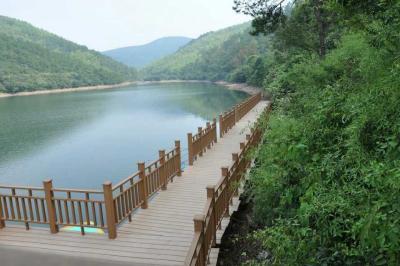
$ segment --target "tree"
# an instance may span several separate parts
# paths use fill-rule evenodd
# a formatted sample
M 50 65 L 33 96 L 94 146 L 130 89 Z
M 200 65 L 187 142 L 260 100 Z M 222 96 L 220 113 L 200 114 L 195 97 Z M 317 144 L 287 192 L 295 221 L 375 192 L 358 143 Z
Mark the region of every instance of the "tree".
M 234 0 L 234 5 L 233 9 L 237 12 L 252 16 L 254 18 L 252 22 L 253 30 L 253 35 L 264 34 L 268 34 L 273 33 L 281 27 L 285 26 L 286 22 L 290 15 L 289 12 L 291 5 L 305 5 L 313 9 L 314 17 L 314 23 L 317 28 L 319 44 L 318 45 L 318 53 L 320 57 L 324 57 L 326 53 L 326 40 L 328 31 L 329 13 L 326 4 L 330 1 L 318 0 L 311 0 L 305 1 L 295 0 L 291 1 L 285 0 Z M 312 27 L 308 29 L 312 31 Z

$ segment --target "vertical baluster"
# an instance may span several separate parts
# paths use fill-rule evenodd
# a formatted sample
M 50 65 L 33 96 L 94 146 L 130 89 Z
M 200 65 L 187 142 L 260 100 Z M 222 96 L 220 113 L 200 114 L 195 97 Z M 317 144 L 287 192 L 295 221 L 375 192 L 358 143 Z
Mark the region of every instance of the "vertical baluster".
M 75 202 L 73 201 L 71 196 L 71 192 L 67 192 L 67 196 L 71 203 L 71 208 L 73 223 L 75 225 L 77 225 L 76 212 L 75 206 Z
M 39 208 L 38 200 L 36 197 L 34 200 L 34 206 L 36 217 L 36 221 L 38 222 L 42 222 L 43 220 L 40 215 Z
M 0 198 L 0 229 L 4 228 L 5 226 L 5 214 L 3 214 L 3 202 L 2 204 L 3 200 L 1 200 L 5 198 L 1 197 Z M 5 213 L 5 210 L 4 211 Z
M 64 213 L 65 213 L 66 224 L 69 225 L 70 223 L 70 215 L 69 208 L 68 199 L 64 199 L 66 200 L 63 200 Z M 68 195 L 68 192 L 67 193 Z
M 175 149 L 176 153 L 177 167 L 177 176 L 181 176 L 182 175 L 181 162 L 181 147 L 180 140 L 175 140 Z
M 58 222 L 59 224 L 63 224 L 64 220 L 63 218 L 63 214 L 61 204 L 61 200 L 55 200 L 56 204 L 57 202 L 58 214 Z
M 159 158 L 160 164 L 159 173 L 160 177 L 161 187 L 162 190 L 166 190 L 167 189 L 167 185 L 168 181 L 167 176 L 166 177 L 167 172 L 165 168 L 165 150 L 159 150 Z
M 120 192 L 118 205 L 119 205 L 121 209 L 120 214 L 121 214 L 121 218 L 122 220 L 124 216 L 125 218 L 126 213 L 125 204 L 125 196 L 123 192 L 124 192 L 123 186 L 122 184 L 119 188 L 119 192 Z
M 85 195 L 85 199 L 84 204 L 85 208 L 86 224 L 89 225 L 90 225 L 90 221 L 89 206 L 88 207 L 90 198 L 89 193 L 86 192 Z
M 230 189 L 227 182 L 229 169 L 227 168 L 229 167 L 222 167 L 221 170 L 221 175 L 224 179 L 225 186 L 225 190 L 227 193 L 229 188 Z M 229 211 L 229 199 L 226 195 L 225 197 L 224 204 L 224 217 L 228 217 L 230 216 Z M 226 192 L 225 195 L 227 194 Z
M 100 224 L 103 229 L 104 226 L 104 222 L 103 209 L 103 205 L 100 201 L 99 206 L 99 212 Z
M 224 129 L 223 117 L 221 113 L 219 116 L 219 122 L 220 138 L 221 138 L 223 137 Z
M 4 216 L 3 219 L 4 217 L 7 221 L 9 218 L 9 210 L 7 202 L 7 197 L 3 196 L 3 204 L 4 212 Z
M 77 202 L 78 210 L 79 223 L 81 231 L 81 234 L 84 235 L 85 235 L 84 224 L 83 214 L 82 211 L 82 207 L 81 203 L 83 203 L 79 200 L 75 201 Z
M 202 127 L 198 127 L 198 147 L 197 145 L 198 149 L 195 152 L 195 154 L 199 153 L 199 156 L 202 156 L 203 154 L 203 142 Z
M 21 221 L 22 220 L 20 206 L 20 199 L 16 194 L 16 190 L 14 189 L 12 189 L 12 194 L 14 197 L 16 208 L 17 213 L 17 217 L 18 221 Z
M 32 204 L 32 195 L 33 197 L 32 189 L 29 189 L 28 192 L 28 201 L 29 217 L 31 219 L 28 219 L 32 222 L 34 222 L 34 216 Z
M 211 140 L 210 138 L 211 126 L 210 122 L 207 122 L 206 125 L 207 130 L 206 133 L 207 131 L 206 135 L 207 137 L 206 136 L 207 149 L 211 149 Z
M 15 214 L 14 205 L 14 201 L 12 196 L 10 196 L 9 199 L 9 203 L 10 207 L 11 215 L 12 220 L 15 220 Z M 12 195 L 15 195 L 15 189 L 10 190 L 12 191 Z
M 193 165 L 193 156 L 194 158 L 193 151 L 193 138 L 192 133 L 188 133 L 187 135 L 188 143 L 188 159 L 189 165 Z
M 23 215 L 23 219 L 25 224 L 26 230 L 29 230 L 29 225 L 27 212 L 25 199 L 23 196 L 21 199 L 22 207 Z
M 93 220 L 93 226 L 97 227 L 98 226 L 97 219 L 97 214 L 96 209 L 95 202 L 91 202 L 91 208 Z

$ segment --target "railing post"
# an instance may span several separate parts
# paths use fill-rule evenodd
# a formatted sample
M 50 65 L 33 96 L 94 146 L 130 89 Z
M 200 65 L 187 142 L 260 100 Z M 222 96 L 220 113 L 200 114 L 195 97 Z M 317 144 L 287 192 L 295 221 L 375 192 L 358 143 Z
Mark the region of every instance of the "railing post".
M 216 118 L 213 118 L 213 122 L 212 126 L 214 127 L 213 132 L 214 139 L 214 143 L 217 143 L 217 125 L 216 127 L 217 122 Z
M 165 150 L 159 150 L 160 167 L 159 174 L 160 174 L 161 188 L 162 190 L 166 190 L 167 188 L 167 182 L 168 182 L 165 169 Z
M 194 229 L 195 233 L 199 233 L 201 235 L 202 243 L 201 242 L 202 246 L 201 250 L 204 251 L 198 255 L 202 257 L 200 261 L 203 261 L 205 265 L 206 264 L 207 256 L 208 252 L 205 239 L 204 226 L 205 220 L 205 216 L 203 215 L 195 215 L 193 220 L 194 222 Z
M 230 216 L 229 211 L 229 203 L 230 199 L 228 198 L 226 198 L 224 203 L 226 210 L 224 213 L 224 217 L 228 217 Z M 229 169 L 228 167 L 221 167 L 221 176 L 225 179 L 227 179 L 228 175 Z M 227 184 L 227 188 L 225 188 L 229 191 L 231 189 L 229 180 L 226 180 Z
M 188 139 L 188 159 L 189 165 L 193 165 L 193 140 L 192 133 L 188 133 L 187 135 Z
M 177 176 L 181 176 L 182 175 L 181 160 L 181 151 L 180 140 L 175 140 L 175 151 L 177 154 L 177 166 L 178 170 L 177 172 Z
M 58 232 L 58 227 L 56 219 L 56 212 L 55 205 L 53 197 L 52 184 L 52 180 L 51 179 L 43 181 L 43 184 L 45 196 L 46 205 L 47 207 L 48 219 L 51 233 L 53 233 L 53 234 Z
M 212 185 L 208 185 L 206 189 L 207 189 L 207 198 L 211 200 L 212 207 L 213 211 L 212 210 L 213 215 L 212 220 L 213 224 L 212 228 L 213 232 L 213 240 L 212 247 L 215 247 L 216 245 L 216 234 L 218 223 L 217 217 L 216 214 L 215 195 L 215 187 Z
M 199 143 L 199 156 L 202 156 L 203 154 L 203 140 L 202 131 L 202 127 L 198 127 Z
M 250 134 L 246 134 L 246 139 L 247 141 L 250 140 L 251 135 Z
M 222 114 L 220 114 L 219 117 L 219 123 L 220 137 L 221 139 L 223 136 L 223 121 Z
M 103 185 L 103 190 L 105 206 L 106 213 L 107 225 L 109 239 L 115 239 L 117 236 L 116 220 L 116 216 L 114 202 L 112 188 L 112 183 L 110 182 L 105 182 Z
M 144 162 L 140 162 L 139 164 L 138 162 L 139 178 L 142 182 L 140 183 L 142 184 L 140 187 L 141 194 L 143 201 L 141 207 L 143 209 L 147 209 L 148 207 L 148 199 L 147 201 L 148 193 L 147 180 L 145 172 L 145 164 Z
M 3 216 L 3 212 L 2 201 L 0 197 L 0 229 L 4 228 L 5 226 L 5 221 Z
M 243 150 L 245 146 L 245 144 L 246 143 L 242 142 L 240 144 L 240 149 Z

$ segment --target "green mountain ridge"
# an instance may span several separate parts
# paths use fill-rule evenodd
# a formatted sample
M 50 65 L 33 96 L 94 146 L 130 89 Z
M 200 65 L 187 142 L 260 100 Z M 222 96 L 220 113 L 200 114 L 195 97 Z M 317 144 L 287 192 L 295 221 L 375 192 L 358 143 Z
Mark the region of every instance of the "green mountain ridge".
M 250 22 L 233 26 L 217 31 L 207 33 L 194 40 L 171 55 L 157 61 L 144 68 L 141 72 L 141 77 L 146 80 L 167 80 L 171 79 L 194 80 L 224 80 L 238 82 L 248 82 L 252 84 L 258 83 L 251 77 L 254 74 L 249 66 L 253 64 L 259 59 L 259 55 L 264 54 L 267 50 L 268 38 L 263 36 L 257 37 L 249 35 L 250 27 Z
M 136 77 L 136 71 L 99 53 L 84 46 L 76 44 L 46 31 L 37 28 L 26 22 L 4 16 L 0 16 L 0 92 L 13 93 L 24 91 L 33 91 L 37 90 L 85 86 L 105 84 L 114 84 L 135 79 Z
M 129 66 L 134 67 L 141 68 L 161 58 L 174 53 L 183 46 L 189 43 L 192 39 L 187 37 L 171 36 L 169 37 L 164 37 L 143 45 L 124 47 L 110 50 L 102 52 L 103 54 L 108 56 L 112 58 L 117 61 Z

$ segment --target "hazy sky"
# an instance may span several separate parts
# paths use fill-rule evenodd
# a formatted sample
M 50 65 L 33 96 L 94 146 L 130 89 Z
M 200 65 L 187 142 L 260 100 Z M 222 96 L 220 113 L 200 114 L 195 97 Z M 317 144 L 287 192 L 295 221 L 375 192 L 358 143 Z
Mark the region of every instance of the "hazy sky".
M 0 0 L 0 14 L 24 20 L 36 26 L 61 36 L 67 39 L 100 51 L 126 46 L 142 44 L 164 36 L 180 36 L 197 37 L 206 32 L 219 29 L 250 20 L 250 18 L 236 13 L 232 10 L 233 0 Z

